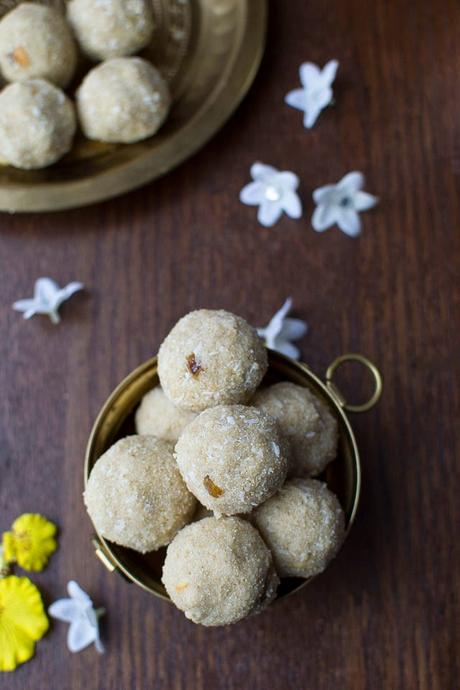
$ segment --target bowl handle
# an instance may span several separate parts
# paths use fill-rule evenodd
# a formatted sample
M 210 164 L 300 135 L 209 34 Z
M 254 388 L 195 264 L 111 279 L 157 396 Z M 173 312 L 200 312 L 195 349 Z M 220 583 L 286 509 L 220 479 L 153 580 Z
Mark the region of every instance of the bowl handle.
M 350 412 L 362 412 L 367 411 L 374 407 L 381 397 L 383 386 L 383 382 L 381 374 L 379 370 L 369 359 L 362 355 L 354 353 L 349 353 L 337 357 L 329 366 L 326 372 L 326 385 L 329 391 L 334 397 L 343 409 Z M 351 361 L 358 362 L 364 366 L 371 374 L 374 380 L 374 391 L 369 400 L 361 404 L 348 404 L 343 395 L 333 381 L 334 374 L 339 367 L 343 364 Z

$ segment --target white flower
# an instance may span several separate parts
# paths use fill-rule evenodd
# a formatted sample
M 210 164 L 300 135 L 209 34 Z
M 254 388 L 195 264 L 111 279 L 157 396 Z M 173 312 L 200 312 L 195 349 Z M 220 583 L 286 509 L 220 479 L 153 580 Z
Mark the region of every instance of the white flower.
M 66 588 L 71 598 L 61 599 L 55 602 L 49 607 L 48 612 L 51 616 L 59 620 L 70 623 L 67 638 L 67 643 L 68 649 L 72 652 L 78 652 L 82 650 L 92 643 L 94 643 L 96 648 L 100 653 L 104 652 L 104 648 L 100 640 L 99 631 L 99 618 L 105 613 L 104 609 L 94 609 L 92 601 L 88 595 L 83 591 L 75 581 L 69 581 Z
M 253 181 L 245 186 L 240 193 L 240 201 L 247 205 L 259 205 L 257 220 L 265 227 L 273 226 L 279 219 L 284 211 L 290 217 L 296 219 L 300 218 L 302 214 L 302 208 L 300 200 L 296 192 L 299 182 L 297 175 L 288 171 L 279 171 L 274 167 L 260 163 L 254 163 L 251 167 L 250 171 Z
M 24 318 L 28 319 L 37 314 L 47 314 L 55 325 L 60 322 L 60 317 L 58 311 L 62 303 L 71 297 L 74 293 L 83 289 L 84 285 L 79 282 L 72 282 L 63 288 L 59 288 L 56 282 L 49 278 L 45 277 L 38 279 L 35 284 L 34 291 L 34 297 L 30 299 L 25 299 L 17 301 L 13 304 L 13 308 L 17 311 L 24 312 Z
M 362 190 L 364 183 L 364 176 L 359 172 L 351 172 L 346 175 L 336 185 L 327 185 L 317 189 L 313 193 L 313 198 L 317 206 L 312 217 L 312 227 L 318 232 L 322 232 L 336 223 L 342 231 L 353 238 L 361 233 L 361 221 L 358 212 L 373 208 L 378 202 L 378 198 Z
M 281 309 L 276 312 L 266 327 L 257 329 L 258 334 L 264 341 L 267 347 L 282 353 L 294 359 L 299 359 L 300 355 L 300 350 L 289 341 L 301 339 L 308 330 L 307 324 L 303 321 L 298 319 L 288 318 L 287 315 L 291 309 L 292 305 L 292 298 L 287 298 Z
M 300 67 L 299 71 L 302 88 L 293 90 L 286 95 L 285 102 L 290 106 L 304 112 L 304 119 L 303 123 L 305 128 L 312 128 L 322 110 L 332 103 L 333 97 L 332 85 L 335 79 L 339 64 L 337 60 L 331 60 L 321 69 L 316 65 L 309 62 L 303 63 Z

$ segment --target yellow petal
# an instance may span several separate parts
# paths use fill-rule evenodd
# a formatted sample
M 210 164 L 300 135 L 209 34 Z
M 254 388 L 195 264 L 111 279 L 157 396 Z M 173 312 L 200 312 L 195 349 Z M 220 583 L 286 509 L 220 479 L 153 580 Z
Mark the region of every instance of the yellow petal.
M 34 652 L 35 642 L 41 638 L 49 628 L 49 622 L 45 612 L 39 591 L 35 585 L 26 577 L 8 576 L 0 581 L 0 670 L 6 671 L 13 670 L 17 665 L 30 659 Z
M 16 559 L 16 555 L 15 542 L 14 535 L 10 532 L 4 532 L 2 536 L 2 540 L 3 554 L 4 558 L 7 563 L 13 563 Z
M 41 571 L 47 563 L 51 554 L 57 549 L 57 543 L 54 537 L 56 533 L 56 526 L 41 515 L 28 513 L 22 515 L 16 519 L 12 526 L 12 531 L 3 534 L 3 545 L 6 553 L 22 567 L 27 570 L 34 571 Z

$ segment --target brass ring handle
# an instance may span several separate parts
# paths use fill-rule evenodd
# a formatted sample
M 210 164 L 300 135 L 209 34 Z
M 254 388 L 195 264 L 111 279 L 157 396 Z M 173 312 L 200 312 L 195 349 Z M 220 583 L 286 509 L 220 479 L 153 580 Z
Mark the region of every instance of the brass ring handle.
M 349 353 L 337 357 L 329 366 L 326 372 L 326 386 L 338 401 L 341 406 L 347 411 L 354 412 L 362 412 L 367 411 L 374 407 L 380 398 L 382 393 L 383 385 L 382 377 L 377 367 L 368 359 L 362 355 L 354 353 Z M 352 405 L 347 403 L 345 399 L 337 387 L 333 382 L 333 376 L 337 369 L 343 364 L 351 361 L 355 361 L 361 363 L 372 375 L 375 384 L 374 391 L 370 399 L 364 403 Z

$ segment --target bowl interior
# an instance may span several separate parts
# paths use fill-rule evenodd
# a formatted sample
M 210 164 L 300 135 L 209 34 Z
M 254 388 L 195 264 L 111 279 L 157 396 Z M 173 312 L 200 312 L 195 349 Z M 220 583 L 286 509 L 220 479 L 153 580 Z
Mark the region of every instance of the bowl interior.
M 358 451 L 350 425 L 342 410 L 325 386 L 306 365 L 295 362 L 273 351 L 269 351 L 269 369 L 263 383 L 264 385 L 282 381 L 289 381 L 309 388 L 325 401 L 337 419 L 339 426 L 339 447 L 337 459 L 331 463 L 320 477 L 338 497 L 345 513 L 347 533 L 350 528 L 357 508 L 360 488 L 360 471 Z M 135 432 L 134 413 L 144 394 L 159 384 L 156 357 L 136 369 L 117 387 L 103 407 L 95 423 L 88 444 L 85 463 L 85 485 L 95 461 L 117 440 Z M 166 549 L 145 555 L 109 542 L 98 535 L 103 550 L 117 570 L 128 580 L 161 597 L 169 599 L 161 582 L 161 571 Z M 282 580 L 277 597 L 286 596 L 310 581 L 298 578 L 287 578 Z

